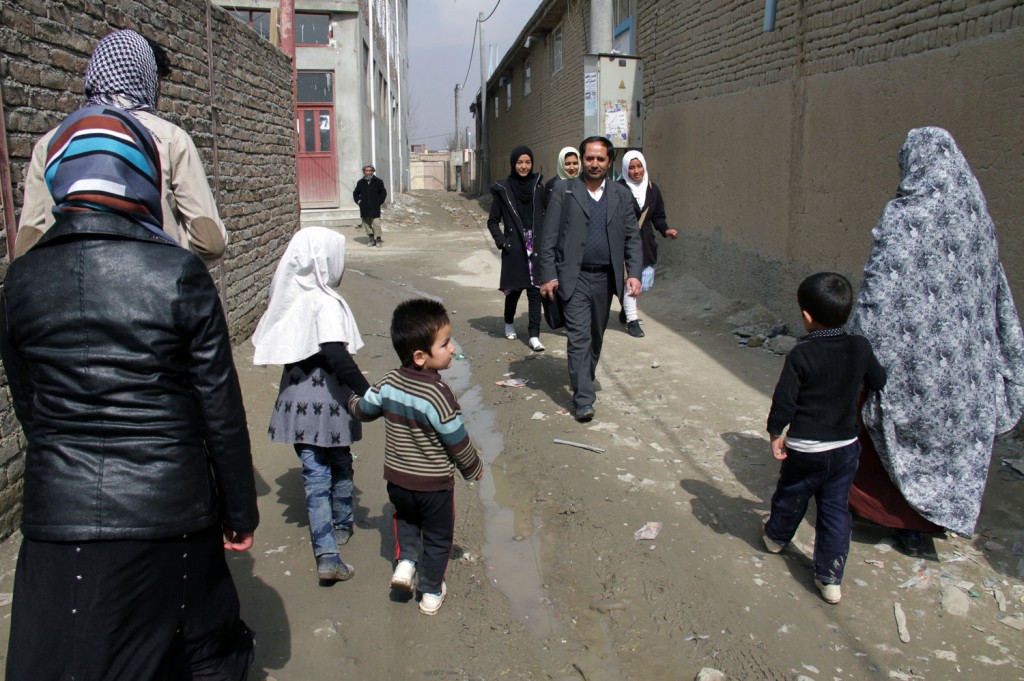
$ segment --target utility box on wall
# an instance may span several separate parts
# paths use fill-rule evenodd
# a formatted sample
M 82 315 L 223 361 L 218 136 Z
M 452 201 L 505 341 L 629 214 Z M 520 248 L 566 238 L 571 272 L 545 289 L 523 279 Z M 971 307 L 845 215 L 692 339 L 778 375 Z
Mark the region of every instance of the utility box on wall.
M 614 54 L 584 55 L 584 137 L 599 135 L 609 139 L 615 148 L 638 148 L 643 146 L 641 107 L 643 82 L 642 59 L 638 57 Z

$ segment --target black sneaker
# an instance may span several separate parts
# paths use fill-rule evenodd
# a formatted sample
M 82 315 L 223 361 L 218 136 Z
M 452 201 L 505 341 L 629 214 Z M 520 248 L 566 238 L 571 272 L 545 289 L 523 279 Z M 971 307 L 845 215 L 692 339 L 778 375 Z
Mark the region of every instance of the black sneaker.
M 317 576 L 321 582 L 329 582 L 344 581 L 350 579 L 355 573 L 354 567 L 342 561 L 337 554 L 325 554 L 317 557 Z
M 334 528 L 333 532 L 336 542 L 340 546 L 345 545 L 349 542 L 354 528 L 347 527 Z
M 634 320 L 627 323 L 626 328 L 628 334 L 633 337 L 637 338 L 641 338 L 645 336 L 645 334 L 640 325 L 639 320 Z
M 592 406 L 587 405 L 579 407 L 576 411 L 575 418 L 579 423 L 585 423 L 591 421 L 595 415 L 595 410 Z

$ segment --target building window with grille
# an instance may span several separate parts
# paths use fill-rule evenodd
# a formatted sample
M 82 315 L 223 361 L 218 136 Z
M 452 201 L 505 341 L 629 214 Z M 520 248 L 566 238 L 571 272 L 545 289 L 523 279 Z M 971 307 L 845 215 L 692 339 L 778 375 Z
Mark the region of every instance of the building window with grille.
M 227 11 L 238 20 L 244 23 L 266 40 L 270 40 L 270 12 L 266 10 L 242 10 L 228 9 Z
M 319 46 L 330 45 L 331 33 L 330 15 L 304 12 L 295 12 L 294 25 L 296 46 Z
M 524 62 L 523 69 L 524 78 L 523 89 L 523 93 L 524 97 L 529 96 L 532 90 L 532 85 L 531 62 L 529 58 Z
M 563 50 L 562 27 L 560 24 L 550 35 L 551 74 L 555 74 L 563 68 Z

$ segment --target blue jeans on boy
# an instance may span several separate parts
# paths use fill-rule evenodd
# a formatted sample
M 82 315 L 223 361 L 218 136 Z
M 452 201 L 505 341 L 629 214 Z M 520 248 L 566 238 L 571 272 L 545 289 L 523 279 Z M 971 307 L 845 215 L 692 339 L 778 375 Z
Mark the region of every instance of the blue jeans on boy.
M 302 462 L 302 470 L 312 547 L 316 557 L 326 554 L 338 554 L 339 550 L 334 533 L 334 529 L 351 529 L 353 522 L 353 474 L 352 455 L 349 447 L 323 447 L 301 443 L 293 445 Z
M 849 445 L 823 452 L 805 453 L 786 448 L 787 456 L 781 463 L 780 477 L 771 504 L 771 515 L 764 530 L 769 539 L 783 545 L 791 541 L 806 512 L 809 501 L 813 496 L 817 508 L 814 550 L 814 573 L 816 578 L 826 584 L 840 584 L 849 552 L 851 529 L 851 515 L 848 504 L 850 490 L 858 465 L 861 448 L 859 441 Z

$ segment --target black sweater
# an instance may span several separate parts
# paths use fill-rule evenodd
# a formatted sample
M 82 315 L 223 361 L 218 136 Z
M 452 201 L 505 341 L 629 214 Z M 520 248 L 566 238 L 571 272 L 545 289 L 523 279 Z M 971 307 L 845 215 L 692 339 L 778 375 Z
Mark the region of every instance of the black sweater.
M 328 342 L 322 344 L 319 352 L 297 363 L 290 364 L 285 368 L 297 367 L 307 374 L 315 368 L 319 368 L 334 375 L 337 380 L 342 384 L 349 387 L 353 392 L 361 396 L 365 394 L 369 388 L 369 383 L 348 351 L 346 343 L 336 342 Z
M 886 383 L 886 373 L 875 357 L 868 340 L 860 336 L 843 333 L 827 336 L 817 331 L 802 338 L 788 355 L 775 390 L 767 424 L 768 433 L 778 437 L 789 424 L 788 435 L 795 438 L 825 441 L 840 441 L 858 436 L 857 405 L 862 384 L 869 390 L 880 391 Z M 831 329 L 823 333 L 836 333 Z

